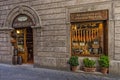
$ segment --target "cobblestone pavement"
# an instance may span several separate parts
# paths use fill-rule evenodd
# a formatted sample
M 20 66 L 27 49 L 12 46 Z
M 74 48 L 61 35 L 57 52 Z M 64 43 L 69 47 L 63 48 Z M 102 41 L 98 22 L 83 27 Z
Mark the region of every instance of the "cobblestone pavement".
M 76 73 L 72 72 L 62 71 L 47 69 L 37 68 L 33 68 L 29 66 L 30 67 L 26 66 L 16 66 L 12 65 L 0 64 L 0 80 L 120 80 L 119 78 L 113 78 L 113 77 L 111 78 L 106 76 L 100 75 L 87 74 L 83 73 Z

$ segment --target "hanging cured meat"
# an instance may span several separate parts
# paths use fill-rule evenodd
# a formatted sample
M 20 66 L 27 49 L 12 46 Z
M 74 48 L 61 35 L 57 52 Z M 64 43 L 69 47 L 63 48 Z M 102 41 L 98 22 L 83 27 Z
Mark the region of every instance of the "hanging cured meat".
M 71 38 L 72 36 L 72 41 L 76 41 L 74 42 L 78 45 L 74 48 L 78 48 L 76 49 L 78 52 L 81 51 L 80 54 L 86 54 L 84 55 L 88 54 L 97 53 L 99 52 L 94 52 L 94 50 L 98 50 L 99 46 L 99 45 L 103 45 L 100 43 L 104 41 L 100 38 L 103 38 L 103 24 L 99 22 L 100 23 L 92 22 L 88 22 L 84 23 L 81 23 L 77 24 L 77 23 L 73 25 L 72 26 L 72 31 L 71 36 L 72 34 Z M 97 42 L 98 40 L 98 44 L 96 44 Z
M 81 37 L 81 41 L 83 41 L 83 33 L 82 35 L 83 32 L 81 28 L 80 33 Z

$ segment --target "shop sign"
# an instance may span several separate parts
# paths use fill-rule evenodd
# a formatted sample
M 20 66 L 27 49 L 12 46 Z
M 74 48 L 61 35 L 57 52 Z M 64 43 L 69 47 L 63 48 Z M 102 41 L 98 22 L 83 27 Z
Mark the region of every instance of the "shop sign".
M 20 16 L 19 18 L 18 16 L 18 21 L 27 21 L 28 18 L 25 16 Z
M 107 20 L 108 18 L 108 10 L 102 10 L 98 11 L 94 11 L 88 12 L 74 13 L 71 13 L 70 16 L 70 21 L 73 22 L 79 22 L 88 21 L 101 20 Z

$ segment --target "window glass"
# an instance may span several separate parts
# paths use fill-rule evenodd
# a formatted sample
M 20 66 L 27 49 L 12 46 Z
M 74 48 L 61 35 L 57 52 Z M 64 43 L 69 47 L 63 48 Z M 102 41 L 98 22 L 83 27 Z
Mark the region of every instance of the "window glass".
M 103 42 L 104 38 L 103 40 L 104 37 L 103 34 L 104 36 L 103 29 L 104 31 L 103 26 L 104 26 L 103 22 L 83 22 L 81 23 L 72 23 L 71 26 L 71 49 L 72 55 L 97 55 L 102 54 L 104 49 L 103 49 L 104 47 Z

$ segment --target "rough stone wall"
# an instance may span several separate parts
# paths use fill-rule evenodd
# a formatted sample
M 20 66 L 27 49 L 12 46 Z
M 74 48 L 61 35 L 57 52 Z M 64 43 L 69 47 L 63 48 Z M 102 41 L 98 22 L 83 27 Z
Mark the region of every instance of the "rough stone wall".
M 39 47 L 35 50 L 37 50 L 37 53 L 35 57 L 35 63 L 40 65 L 41 66 L 46 67 L 44 66 L 51 67 L 61 68 L 63 67 L 67 68 L 68 67 L 67 60 L 69 59 L 70 55 L 70 25 L 69 14 L 74 12 L 91 11 L 105 9 L 109 9 L 111 12 L 111 6 L 110 1 L 112 0 L 88 0 L 53 0 L 45 0 L 47 1 L 39 0 L 35 0 L 37 1 L 32 1 L 33 4 L 31 5 L 38 13 L 41 19 L 42 25 L 42 29 L 37 29 L 37 34 L 36 32 L 37 38 L 37 47 Z M 89 4 L 89 8 L 88 6 Z
M 108 33 L 108 45 L 110 61 L 111 62 L 110 69 L 110 73 L 113 73 L 120 74 L 119 70 L 120 66 L 120 57 L 119 59 L 120 53 L 120 49 L 119 51 L 120 45 L 120 25 L 119 27 L 120 21 L 120 1 L 118 0 L 0 0 L 0 27 L 4 27 L 4 23 L 7 16 L 7 15 L 11 9 L 20 4 L 24 4 L 29 6 L 33 8 L 38 14 L 40 17 L 42 25 L 42 28 L 38 28 L 34 29 L 35 44 L 35 48 L 34 51 L 35 51 L 34 55 L 35 55 L 34 59 L 35 65 L 38 65 L 42 67 L 46 67 L 63 68 L 68 68 L 67 60 L 69 59 L 70 55 L 70 23 L 69 16 L 70 13 L 79 12 L 91 11 L 98 10 L 107 9 L 109 10 Z M 8 34 L 3 32 L 2 30 L 0 38 L 0 62 L 5 61 L 7 62 L 8 56 L 9 58 L 11 54 L 9 50 L 10 47 L 6 47 L 10 45 L 9 42 L 5 42 L 4 40 L 10 40 L 7 38 L 9 38 Z M 3 37 L 3 35 L 6 35 L 4 38 Z M 3 46 L 1 46 L 1 45 L 5 45 Z M 2 50 L 6 49 L 5 50 L 5 51 Z
M 10 36 L 9 31 L 1 31 L 0 29 L 0 62 L 5 63 L 11 64 L 12 56 L 12 54 L 10 52 L 10 47 L 11 43 L 10 45 L 10 39 L 9 34 Z
M 120 1 L 118 0 L 116 0 L 113 4 L 113 12 L 114 10 L 113 15 L 114 24 L 115 30 L 114 28 L 115 32 L 114 30 L 115 34 L 114 37 L 115 35 L 115 45 L 113 59 L 112 61 L 111 59 L 110 72 L 114 74 L 120 75 L 120 69 L 119 71 L 120 65 Z
M 30 0 L 0 0 L 0 27 L 4 27 L 3 26 L 5 22 L 5 20 L 10 10 L 19 4 L 20 4 L 30 5 Z
M 67 61 L 69 57 L 70 54 L 68 48 L 67 49 L 68 43 L 67 39 L 68 33 L 66 23 L 66 10 L 64 6 L 65 6 L 66 1 L 64 0 L 47 0 L 45 1 L 41 0 L 39 4 L 37 0 L 35 1 L 33 1 L 32 7 L 37 11 L 41 19 L 42 24 L 42 28 L 41 29 L 37 29 L 37 50 L 36 48 L 37 52 L 37 55 L 35 57 L 35 63 L 39 64 L 42 67 L 47 67 L 51 68 L 49 67 L 60 68 L 68 68 L 69 70 L 68 66 Z
M 116 60 L 120 60 L 120 4 L 117 3 L 120 3 L 120 1 L 116 2 L 114 4 L 114 13 L 115 27 L 115 55 L 114 57 Z
M 4 26 L 6 18 L 11 9 L 18 5 L 19 4 L 23 4 L 30 5 L 29 2 L 30 4 L 29 0 L 22 0 L 24 1 L 18 0 L 0 0 L 0 28 L 1 26 L 0 31 L 0 62 L 5 63 L 12 64 L 12 55 L 13 55 L 12 51 L 12 47 L 10 41 L 10 29 L 4 28 L 7 26 Z

